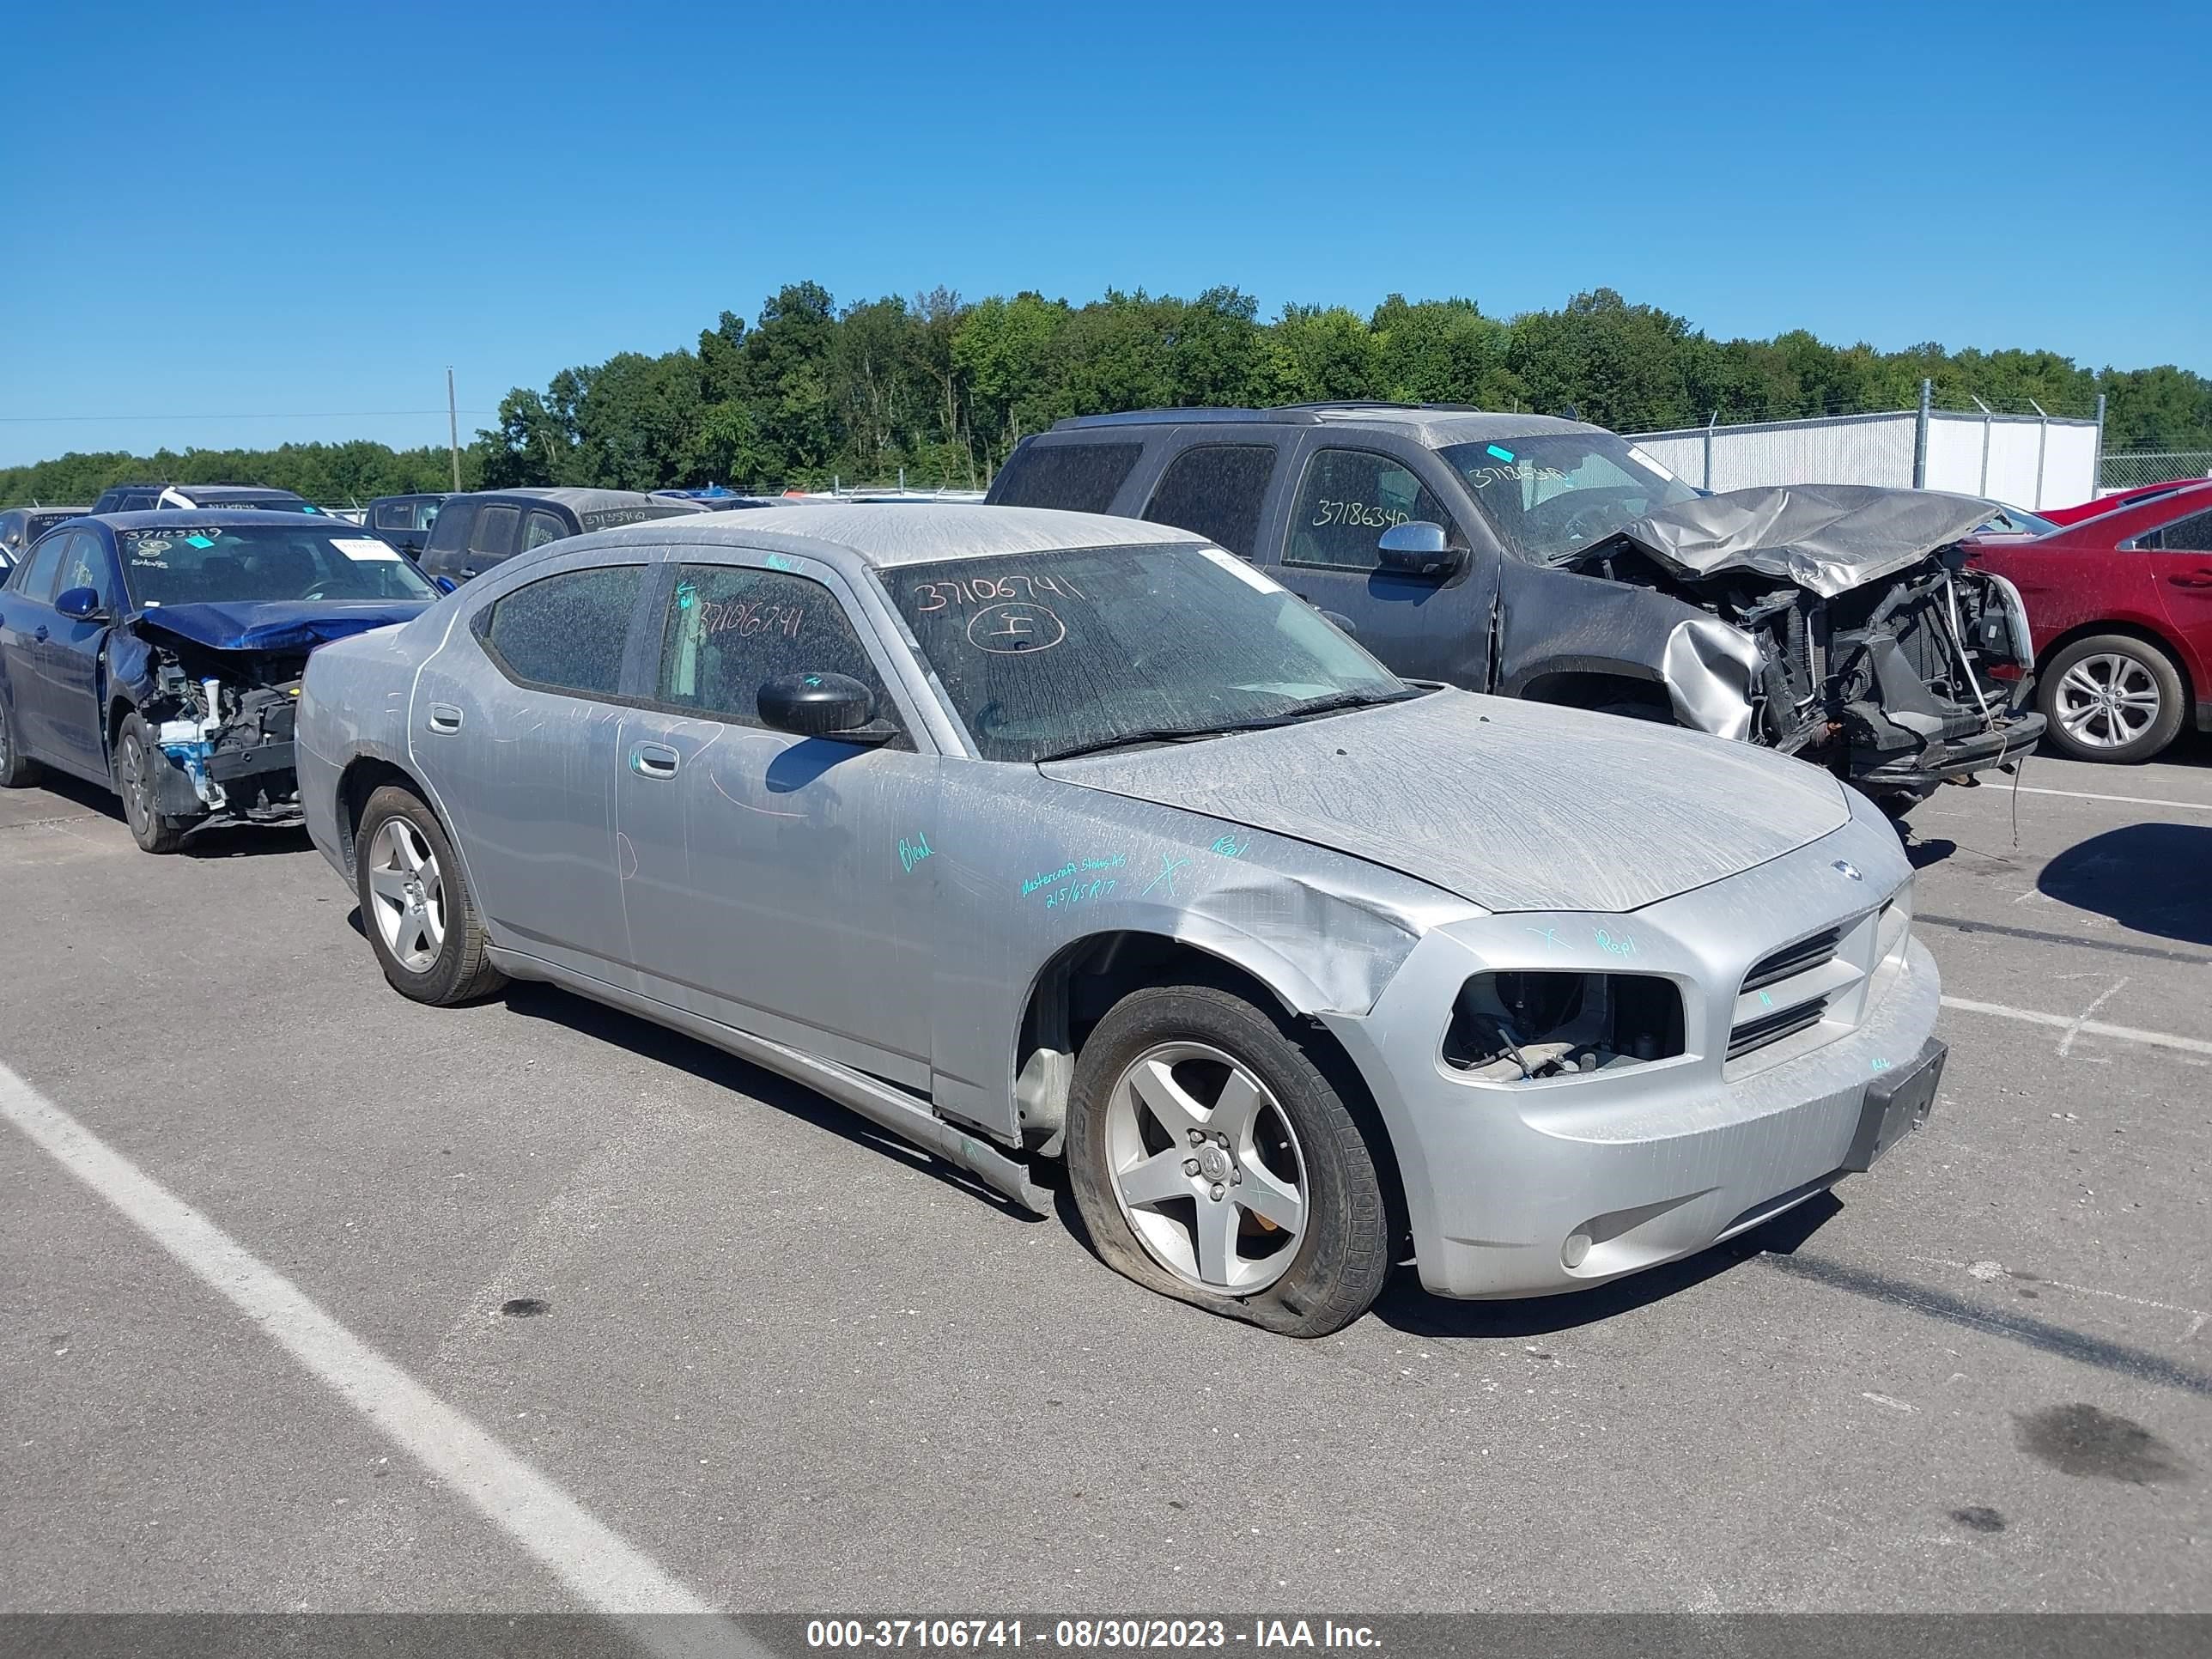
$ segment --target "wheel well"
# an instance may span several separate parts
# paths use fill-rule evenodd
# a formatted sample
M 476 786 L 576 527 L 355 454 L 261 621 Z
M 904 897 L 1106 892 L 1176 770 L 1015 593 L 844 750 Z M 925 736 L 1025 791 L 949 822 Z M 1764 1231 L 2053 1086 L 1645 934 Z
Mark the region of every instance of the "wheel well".
M 348 763 L 338 781 L 337 821 L 342 853 L 349 866 L 353 860 L 355 833 L 368 799 L 378 788 L 392 783 L 428 800 L 420 786 L 404 769 L 386 760 L 365 757 Z
M 1671 702 L 1663 686 L 1655 681 L 1609 673 L 1580 671 L 1545 674 L 1528 683 L 1517 695 L 1525 701 L 1593 710 L 1626 705 L 1664 711 L 1669 722 L 1674 719 Z
M 1066 945 L 1047 963 L 1032 988 L 1019 1030 L 1015 1069 L 1043 1088 L 1017 1086 L 1024 1135 L 1055 1142 L 1064 1121 L 1070 1067 L 1058 1073 L 1056 1098 L 1042 1073 L 1030 1073 L 1032 1058 L 1049 1050 L 1077 1057 L 1091 1032 L 1115 1003 L 1136 990 L 1153 986 L 1199 985 L 1229 992 L 1276 1018 L 1329 1081 L 1370 1139 L 1398 1236 L 1408 1231 L 1396 1151 L 1362 1075 L 1340 1042 L 1324 1024 L 1291 1007 L 1267 984 L 1246 969 L 1197 946 L 1156 934 L 1122 931 L 1091 936 Z
M 2050 664 L 2062 650 L 2082 639 L 2101 635 L 2118 635 L 2135 639 L 2158 650 L 2172 666 L 2183 688 L 2185 720 L 2197 696 L 2185 657 L 2172 642 L 2148 626 L 2130 622 L 2107 621 L 2082 623 L 2061 634 L 2044 644 L 2039 651 L 2037 672 L 2039 678 L 2046 672 Z

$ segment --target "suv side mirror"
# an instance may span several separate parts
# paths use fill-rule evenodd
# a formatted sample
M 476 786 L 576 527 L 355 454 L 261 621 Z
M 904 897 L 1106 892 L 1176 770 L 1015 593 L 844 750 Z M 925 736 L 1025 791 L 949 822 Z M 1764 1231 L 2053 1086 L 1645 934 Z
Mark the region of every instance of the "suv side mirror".
M 817 737 L 862 744 L 881 744 L 896 733 L 889 721 L 874 721 L 872 692 L 858 680 L 837 673 L 795 673 L 775 677 L 761 684 L 757 694 L 757 706 L 763 722 L 772 729 L 811 738 Z
M 105 611 L 97 591 L 90 586 L 77 586 L 64 591 L 54 600 L 55 610 L 64 617 L 75 621 L 87 621 L 104 619 Z
M 1448 548 L 1445 530 L 1436 523 L 1417 520 L 1396 525 L 1383 532 L 1376 544 L 1382 568 L 1395 574 L 1441 580 L 1455 572 L 1465 560 L 1463 550 Z

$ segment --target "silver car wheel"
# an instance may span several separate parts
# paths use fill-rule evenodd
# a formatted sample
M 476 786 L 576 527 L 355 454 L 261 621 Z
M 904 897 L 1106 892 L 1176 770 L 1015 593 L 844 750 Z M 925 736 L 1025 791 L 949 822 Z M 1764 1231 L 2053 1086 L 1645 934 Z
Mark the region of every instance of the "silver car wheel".
M 1106 1109 L 1105 1147 L 1117 1203 L 1140 1244 L 1158 1265 L 1189 1284 L 1218 1293 L 1249 1296 L 1274 1283 L 1290 1267 L 1309 1223 L 1310 1194 L 1305 1162 L 1289 1118 L 1269 1088 L 1248 1067 L 1224 1051 L 1193 1042 L 1158 1045 L 1138 1056 L 1114 1083 Z
M 2088 656 L 2074 664 L 2058 681 L 2053 710 L 2064 732 L 2085 747 L 2116 750 L 2138 738 L 2157 721 L 2162 707 L 2159 685 L 2148 667 L 2136 658 L 2113 653 Z
M 419 830 L 403 817 L 386 819 L 375 834 L 370 850 L 368 882 L 375 923 L 388 951 L 402 967 L 414 973 L 427 972 L 434 965 L 442 950 L 447 923 L 446 896 L 436 855 Z

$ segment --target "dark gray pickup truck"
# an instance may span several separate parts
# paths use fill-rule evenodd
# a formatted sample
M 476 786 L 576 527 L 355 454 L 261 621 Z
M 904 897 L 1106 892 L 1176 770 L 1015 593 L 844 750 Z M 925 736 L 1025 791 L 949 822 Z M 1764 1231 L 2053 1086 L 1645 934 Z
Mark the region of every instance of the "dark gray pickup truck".
M 2033 653 L 2024 606 L 2008 582 L 1967 568 L 1958 544 L 1989 518 L 1988 502 L 1934 492 L 1839 485 L 1760 489 L 1711 495 L 1690 488 L 1618 434 L 1573 421 L 1450 407 L 1341 404 L 1258 410 L 1162 410 L 1069 419 L 1020 443 L 991 485 L 989 502 L 1111 514 L 1186 527 L 1252 562 L 1324 611 L 1397 672 L 1484 691 L 1656 719 L 1773 747 L 1826 766 L 1894 811 L 2033 749 L 2045 724 L 2028 707 Z

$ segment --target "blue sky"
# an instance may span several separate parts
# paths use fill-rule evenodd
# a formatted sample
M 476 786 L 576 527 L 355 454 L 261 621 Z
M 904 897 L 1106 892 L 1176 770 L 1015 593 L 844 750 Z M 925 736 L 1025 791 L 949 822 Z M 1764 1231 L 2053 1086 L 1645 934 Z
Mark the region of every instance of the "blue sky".
M 1111 286 L 1179 293 L 1238 284 L 1270 314 L 1288 300 L 1370 307 L 1386 294 L 1474 296 L 1493 315 L 1558 305 L 1577 289 L 1608 284 L 1724 337 L 1806 325 L 1830 341 L 2051 348 L 2091 364 L 2212 366 L 2212 155 L 2203 100 L 2212 9 L 2177 5 L 1519 7 L 1180 3 L 1003 8 L 532 5 L 185 6 L 86 3 L 26 8 L 9 28 L 10 106 L 0 131 L 0 193 L 14 258 L 0 274 L 0 465 L 79 450 L 349 438 L 443 443 L 444 366 L 458 374 L 465 436 L 509 388 L 616 351 L 689 345 L 724 307 L 750 317 L 777 285 L 812 277 L 844 301 L 947 284 L 971 298 L 1031 288 L 1080 301 Z

